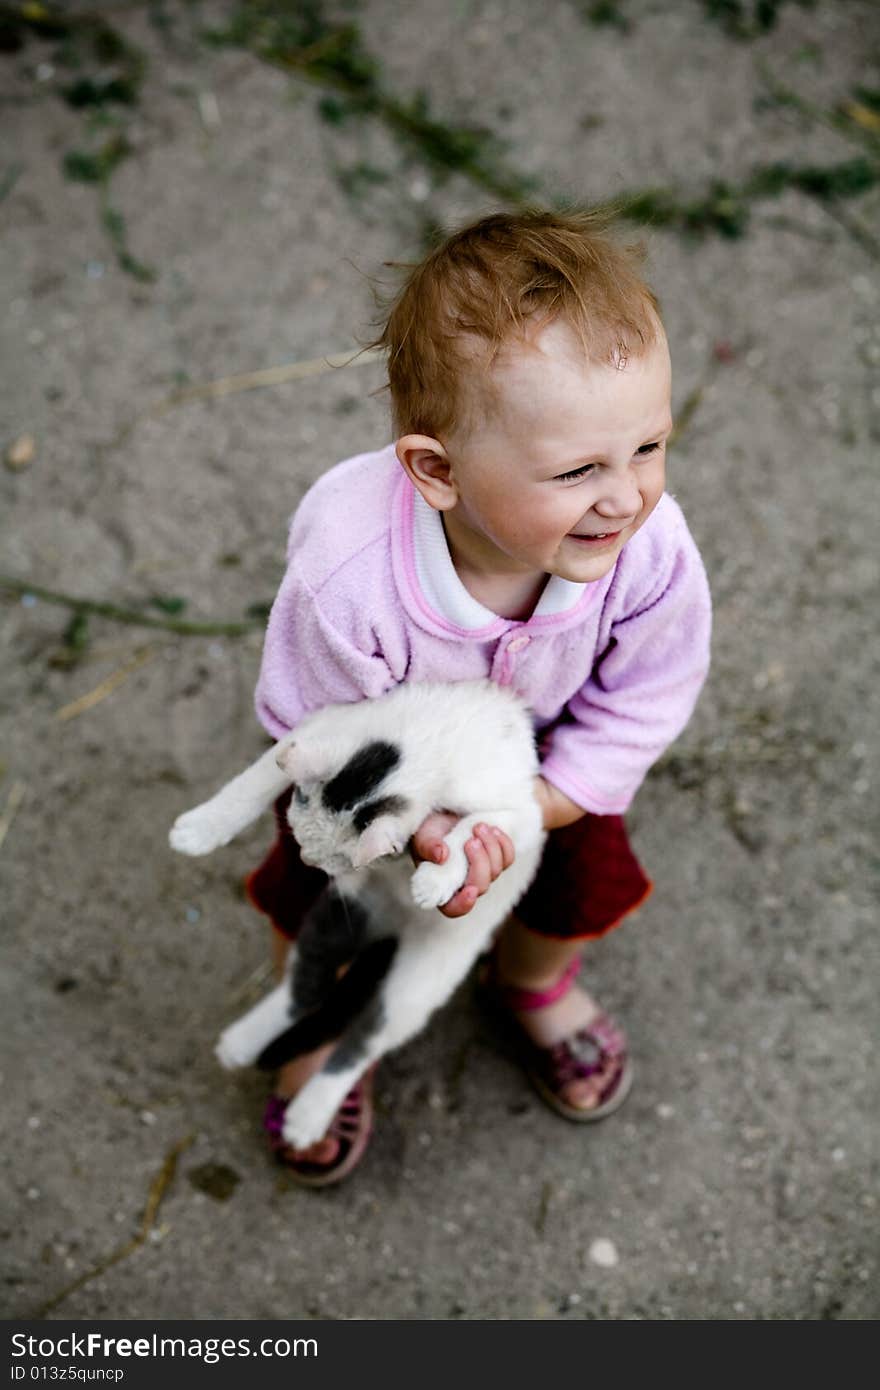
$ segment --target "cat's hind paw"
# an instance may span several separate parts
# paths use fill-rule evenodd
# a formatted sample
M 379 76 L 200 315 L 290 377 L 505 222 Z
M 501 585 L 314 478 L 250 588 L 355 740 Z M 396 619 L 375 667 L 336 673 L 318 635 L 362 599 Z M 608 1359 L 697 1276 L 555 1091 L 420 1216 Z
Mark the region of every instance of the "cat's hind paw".
M 232 1025 L 222 1033 L 215 1047 L 215 1056 L 225 1070 L 236 1070 L 252 1065 L 256 1060 L 257 1053 L 253 1050 L 253 1046 L 236 1026 Z
M 212 816 L 204 811 L 200 806 L 179 816 L 172 827 L 169 836 L 169 843 L 172 849 L 180 853 L 191 856 L 205 855 L 228 842 L 229 837 L 224 827 Z
M 326 1105 L 317 1105 L 312 1099 L 302 1093 L 289 1104 L 285 1113 L 282 1129 L 282 1136 L 285 1142 L 295 1149 L 306 1149 L 323 1138 L 329 1128 L 333 1118 L 333 1111 L 328 1115 Z
M 448 902 L 465 881 L 467 870 L 467 861 L 462 865 L 453 862 L 455 856 L 451 855 L 448 861 L 442 865 L 429 862 L 421 863 L 412 876 L 410 883 L 411 894 L 416 905 L 426 910 L 439 907 Z

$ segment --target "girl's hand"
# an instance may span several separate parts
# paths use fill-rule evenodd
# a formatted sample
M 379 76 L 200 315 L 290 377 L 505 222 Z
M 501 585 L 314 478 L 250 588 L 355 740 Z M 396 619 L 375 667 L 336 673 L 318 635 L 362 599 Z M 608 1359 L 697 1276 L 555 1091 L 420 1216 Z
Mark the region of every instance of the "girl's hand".
M 468 914 L 477 900 L 500 874 L 514 862 L 515 850 L 510 837 L 498 828 L 480 824 L 475 829 L 472 837 L 465 845 L 465 853 L 469 863 L 468 875 L 464 884 L 439 911 L 451 919 Z M 437 863 L 444 863 L 449 852 L 443 838 L 460 819 L 456 814 L 444 812 L 434 812 L 425 819 L 412 837 L 411 850 L 415 862 L 427 861 Z

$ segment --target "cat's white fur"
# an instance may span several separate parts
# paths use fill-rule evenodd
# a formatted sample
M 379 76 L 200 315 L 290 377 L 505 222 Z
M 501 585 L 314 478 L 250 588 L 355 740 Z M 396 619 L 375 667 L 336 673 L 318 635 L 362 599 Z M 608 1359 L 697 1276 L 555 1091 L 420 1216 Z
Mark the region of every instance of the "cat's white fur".
M 350 1065 L 328 1065 L 311 1078 L 286 1108 L 282 1137 L 295 1148 L 307 1147 L 323 1136 L 342 1101 L 363 1071 L 384 1053 L 413 1037 L 456 987 L 530 883 L 540 860 L 545 836 L 533 786 L 538 767 L 530 716 L 514 694 L 486 680 L 442 685 L 404 684 L 379 699 L 325 708 L 306 717 L 293 731 L 208 801 L 178 818 L 169 836 L 172 848 L 190 855 L 203 855 L 231 840 L 292 784 L 296 787 L 288 817 L 304 861 L 326 870 L 342 893 L 366 904 L 382 935 L 397 935 L 399 943 L 390 970 L 380 986 L 382 1020 Z M 365 798 L 405 797 L 406 809 L 379 816 L 359 835 L 352 823 L 352 809 L 336 813 L 322 804 L 321 791 L 359 749 L 378 740 L 400 749 L 400 761 Z M 465 916 L 451 920 L 437 911 L 464 883 L 469 865 L 463 848 L 479 822 L 498 826 L 511 835 L 516 861 L 496 879 Z M 216 1056 L 229 1069 L 249 1065 L 292 1021 L 290 984 L 286 980 L 220 1036 Z M 424 862 L 414 869 L 405 846 L 431 810 L 452 810 L 462 817 L 444 838 L 450 852 L 444 864 Z M 296 947 L 290 951 L 289 970 L 296 971 Z

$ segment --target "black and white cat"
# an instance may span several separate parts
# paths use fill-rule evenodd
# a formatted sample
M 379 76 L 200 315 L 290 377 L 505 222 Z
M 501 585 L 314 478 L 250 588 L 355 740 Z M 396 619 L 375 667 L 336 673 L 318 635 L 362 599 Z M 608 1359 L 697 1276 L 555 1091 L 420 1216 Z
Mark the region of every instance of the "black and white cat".
M 326 707 L 306 717 L 294 730 L 208 801 L 177 818 L 169 837 L 174 850 L 201 856 L 230 841 L 293 784 L 288 818 L 304 862 L 325 870 L 332 882 L 305 921 L 290 955 L 289 978 L 222 1034 L 215 1052 L 224 1067 L 277 1066 L 291 1057 L 339 1039 L 327 1062 L 289 1103 L 284 1117 L 283 1140 L 299 1149 L 323 1137 L 342 1101 L 365 1069 L 385 1053 L 412 1038 L 453 991 L 531 882 L 540 860 L 545 836 L 533 786 L 538 764 L 530 715 L 514 694 L 487 680 L 446 685 L 403 684 L 379 699 Z M 462 918 L 449 919 L 437 911 L 464 883 L 469 865 L 463 848 L 479 822 L 500 826 L 513 840 L 517 857 Z M 431 810 L 451 810 L 462 817 L 444 838 L 449 850 L 446 862 L 414 865 L 406 849 L 412 835 Z

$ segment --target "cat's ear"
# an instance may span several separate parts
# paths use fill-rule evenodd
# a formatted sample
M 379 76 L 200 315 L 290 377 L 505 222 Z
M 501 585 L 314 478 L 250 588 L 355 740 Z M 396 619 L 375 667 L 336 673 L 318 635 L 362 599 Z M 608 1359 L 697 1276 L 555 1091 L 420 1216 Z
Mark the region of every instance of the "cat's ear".
M 393 816 L 385 815 L 373 820 L 360 837 L 353 853 L 352 860 L 354 868 L 364 867 L 377 859 L 386 855 L 397 854 L 402 851 L 406 842 L 406 835 L 401 821 Z
M 278 767 L 287 774 L 293 782 L 303 782 L 323 779 L 331 769 L 334 755 L 332 750 L 313 738 L 297 740 L 295 735 L 289 735 L 278 743 L 275 754 Z

